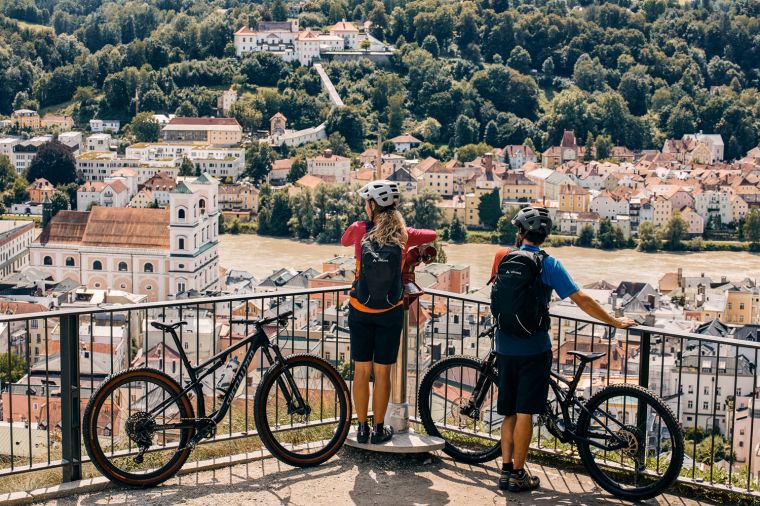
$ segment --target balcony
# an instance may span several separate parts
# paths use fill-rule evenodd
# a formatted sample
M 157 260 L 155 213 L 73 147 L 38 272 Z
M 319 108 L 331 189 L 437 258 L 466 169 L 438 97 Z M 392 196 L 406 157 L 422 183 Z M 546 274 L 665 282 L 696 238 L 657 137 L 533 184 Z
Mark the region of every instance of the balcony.
M 11 384 L 2 381 L 0 436 L 0 494 L 79 481 L 99 489 L 107 485 L 90 464 L 81 440 L 81 414 L 90 396 L 111 372 L 147 364 L 181 381 L 187 376 L 175 358 L 170 338 L 150 326 L 150 321 L 191 321 L 182 334 L 183 347 L 192 362 L 202 361 L 237 342 L 246 329 L 229 323 L 232 318 L 254 318 L 294 310 L 295 318 L 271 337 L 287 354 L 314 352 L 337 365 L 351 387 L 352 365 L 339 359 L 350 356 L 346 316 L 340 308 L 347 302 L 347 286 L 296 291 L 280 290 L 272 292 L 164 302 L 75 309 L 0 318 L 0 350 L 13 352 L 0 367 L 4 379 L 11 369 Z M 757 380 L 756 366 L 760 343 L 665 331 L 651 327 L 637 327 L 612 335 L 606 325 L 581 317 L 570 308 L 558 307 L 553 313 L 554 369 L 569 376 L 575 365 L 568 351 L 575 349 L 607 352 L 583 377 L 581 390 L 585 399 L 608 384 L 626 382 L 647 386 L 667 401 L 688 434 L 697 433 L 702 441 L 686 441 L 687 456 L 675 492 L 740 495 L 760 501 L 760 420 L 757 394 L 752 396 Z M 264 455 L 254 424 L 253 399 L 258 381 L 268 365 L 261 356 L 250 367 L 247 379 L 238 391 L 228 422 L 219 426 L 215 436 L 194 450 L 181 475 L 157 490 L 119 492 L 131 502 L 170 494 L 179 499 L 204 497 L 208 504 L 232 490 L 251 498 L 289 499 L 343 497 L 346 503 L 384 492 L 393 497 L 396 476 L 411 495 L 431 504 L 477 499 L 479 504 L 495 498 L 496 463 L 466 467 L 441 454 L 428 463 L 408 457 L 371 457 L 374 476 L 368 473 L 370 459 L 361 451 L 346 448 L 325 465 L 307 471 L 290 469 L 271 459 L 258 463 Z M 466 295 L 430 290 L 410 310 L 408 353 L 408 400 L 413 423 L 419 423 L 416 395 L 421 376 L 432 363 L 447 355 L 486 356 L 491 340 L 476 337 L 490 321 L 488 301 Z M 547 503 L 590 500 L 598 492 L 580 465 L 574 452 L 561 446 L 542 428 L 536 428 L 530 470 L 542 477 L 542 490 L 530 498 L 546 497 Z M 236 464 L 236 468 L 211 475 L 209 470 Z M 703 373 L 705 361 L 719 365 Z M 20 493 L 22 499 L 50 497 Z M 268 477 L 264 482 L 244 478 Z M 189 483 L 203 487 L 181 487 Z

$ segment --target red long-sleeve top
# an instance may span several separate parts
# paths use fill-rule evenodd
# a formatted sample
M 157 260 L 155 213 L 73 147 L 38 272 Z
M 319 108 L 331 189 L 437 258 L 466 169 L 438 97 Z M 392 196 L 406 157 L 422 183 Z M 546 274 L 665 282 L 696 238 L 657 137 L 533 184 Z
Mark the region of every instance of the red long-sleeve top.
M 357 262 L 356 275 L 358 277 L 360 268 L 359 261 L 361 254 L 361 243 L 367 230 L 365 221 L 356 221 L 348 227 L 341 239 L 341 244 L 345 247 L 354 245 Z M 406 229 L 408 236 L 407 241 L 402 251 L 402 258 L 405 259 L 409 249 L 432 242 L 436 239 L 437 234 L 434 230 L 424 229 L 416 229 L 408 226 Z M 351 296 L 350 303 L 354 308 L 364 312 L 375 313 L 388 311 L 391 309 L 383 310 L 379 310 L 366 307 Z

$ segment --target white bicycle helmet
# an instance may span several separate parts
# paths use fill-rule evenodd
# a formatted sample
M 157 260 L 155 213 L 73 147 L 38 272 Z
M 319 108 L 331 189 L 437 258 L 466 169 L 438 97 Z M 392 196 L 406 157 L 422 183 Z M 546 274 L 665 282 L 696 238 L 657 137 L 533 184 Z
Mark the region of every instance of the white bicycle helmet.
M 377 180 L 369 183 L 363 187 L 357 192 L 360 197 L 365 200 L 373 199 L 379 207 L 386 207 L 400 203 L 401 194 L 397 182 L 386 180 Z

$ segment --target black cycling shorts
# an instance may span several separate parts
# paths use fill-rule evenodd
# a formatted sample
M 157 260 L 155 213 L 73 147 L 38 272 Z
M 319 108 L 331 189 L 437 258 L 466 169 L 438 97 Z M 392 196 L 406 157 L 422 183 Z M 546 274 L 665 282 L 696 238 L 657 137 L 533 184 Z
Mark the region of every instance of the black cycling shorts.
M 522 356 L 507 356 L 498 354 L 498 369 L 499 373 L 497 411 L 499 415 L 508 416 L 518 414 L 542 414 L 545 410 L 548 396 L 549 380 L 552 363 L 552 354 L 551 349 L 538 354 Z
M 351 357 L 356 362 L 374 362 L 378 364 L 389 365 L 396 363 L 404 319 L 403 304 L 388 311 L 380 313 L 368 313 L 360 311 L 350 305 L 348 323 L 350 331 Z

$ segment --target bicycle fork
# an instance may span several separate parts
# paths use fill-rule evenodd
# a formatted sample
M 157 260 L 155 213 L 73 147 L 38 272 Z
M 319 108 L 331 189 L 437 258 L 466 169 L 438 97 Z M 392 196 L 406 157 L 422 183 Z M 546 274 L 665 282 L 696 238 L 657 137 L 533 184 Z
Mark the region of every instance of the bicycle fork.
M 468 403 L 460 408 L 460 414 L 475 420 L 479 419 L 480 415 L 480 408 L 488 392 L 486 385 L 489 380 L 486 372 L 492 369 L 495 355 L 491 352 L 481 368 L 479 376 Z
M 283 367 L 283 375 L 287 381 L 282 381 L 282 376 L 276 380 L 286 402 L 288 415 L 296 414 L 302 416 L 308 416 L 311 411 L 310 406 L 306 403 L 301 394 L 300 390 L 296 384 L 291 372 L 286 369 L 286 362 L 277 344 L 271 344 L 263 347 L 263 352 L 270 364 L 280 363 Z

